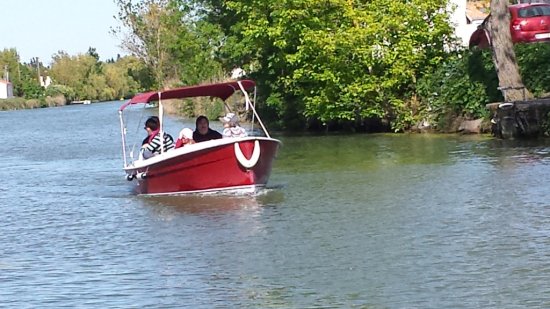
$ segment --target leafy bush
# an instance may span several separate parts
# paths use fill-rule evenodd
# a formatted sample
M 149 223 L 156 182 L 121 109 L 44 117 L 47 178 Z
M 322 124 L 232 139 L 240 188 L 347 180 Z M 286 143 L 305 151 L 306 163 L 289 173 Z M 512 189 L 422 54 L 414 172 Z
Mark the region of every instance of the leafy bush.
M 52 97 L 49 96 L 45 98 L 45 102 L 46 106 L 50 107 L 57 106 L 61 106 L 66 105 L 66 99 L 64 95 L 60 94 Z
M 39 99 L 43 97 L 45 92 L 43 87 L 42 87 L 34 80 L 26 80 L 22 81 L 21 89 L 26 99 Z
M 213 120 L 217 120 L 218 118 L 224 114 L 224 108 L 223 103 L 219 100 L 214 100 L 211 105 L 206 106 L 206 113 L 205 113 L 208 118 L 209 119 Z
M 419 79 L 416 90 L 424 108 L 423 117 L 431 116 L 437 120 L 446 119 L 449 113 L 455 116 L 463 116 L 467 118 L 478 118 L 487 116 L 488 112 L 485 106 L 489 103 L 502 101 L 503 97 L 498 88 L 499 83 L 491 56 L 491 50 L 476 51 L 465 51 L 455 56 L 451 56 L 435 70 Z M 550 91 L 550 61 L 550 45 L 545 43 L 536 43 L 532 44 L 515 44 L 515 50 L 524 85 L 537 97 L 548 95 Z
M 49 96 L 54 97 L 59 95 L 63 95 L 66 99 L 67 101 L 71 101 L 75 99 L 75 91 L 71 87 L 63 85 L 55 84 L 54 85 L 50 85 L 46 90 L 46 95 Z
M 404 97 L 420 72 L 436 66 L 446 53 L 445 46 L 449 46 L 453 30 L 447 21 L 447 14 L 441 8 L 446 6 L 447 1 L 438 0 L 430 1 L 394 1 L 390 0 L 370 1 L 330 1 L 326 3 L 317 1 L 212 1 L 211 20 L 219 21 L 226 33 L 227 38 L 219 54 L 244 67 L 250 76 L 258 81 L 259 91 L 267 105 L 267 110 L 280 127 L 287 129 L 302 128 L 312 123 L 320 123 L 327 128 L 333 123 L 360 124 L 369 119 L 376 118 L 389 122 L 396 131 L 403 123 L 394 122 L 405 103 Z M 402 121 L 407 122 L 409 117 L 404 117 Z
M 417 93 L 422 104 L 423 109 L 421 114 L 425 117 L 439 121 L 449 114 L 471 118 L 487 117 L 488 113 L 485 105 L 491 102 L 502 101 L 502 96 L 498 90 L 498 80 L 491 57 L 490 51 L 465 51 L 456 55 L 452 55 L 432 72 L 422 76 L 417 83 Z
M 531 44 L 516 44 L 515 46 L 516 56 L 524 84 L 531 92 L 536 97 L 547 96 L 550 91 L 550 75 L 547 73 L 550 72 L 550 62 L 547 60 L 550 59 L 550 45 L 547 43 L 533 43 Z

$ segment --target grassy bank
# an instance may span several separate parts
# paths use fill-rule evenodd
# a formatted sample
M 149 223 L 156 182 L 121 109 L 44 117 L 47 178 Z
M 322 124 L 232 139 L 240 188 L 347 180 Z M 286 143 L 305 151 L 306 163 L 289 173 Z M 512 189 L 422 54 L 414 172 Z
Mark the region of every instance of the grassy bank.
M 7 99 L 0 99 L 0 110 L 11 110 L 28 109 L 49 107 L 60 106 L 66 105 L 66 100 L 64 96 L 60 95 L 53 97 L 47 97 L 39 99 L 28 99 L 16 97 Z

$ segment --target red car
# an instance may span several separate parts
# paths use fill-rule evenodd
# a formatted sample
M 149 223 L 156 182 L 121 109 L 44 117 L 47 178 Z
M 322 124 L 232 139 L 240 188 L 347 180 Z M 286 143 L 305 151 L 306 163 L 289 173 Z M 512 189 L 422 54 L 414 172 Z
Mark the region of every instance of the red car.
M 550 4 L 540 3 L 522 3 L 524 4 L 509 5 L 509 10 L 511 15 L 510 28 L 513 43 L 528 43 L 546 41 L 550 41 Z M 489 33 L 486 29 L 490 17 L 489 15 L 471 36 L 469 43 L 469 47 L 487 48 L 491 46 L 491 40 Z

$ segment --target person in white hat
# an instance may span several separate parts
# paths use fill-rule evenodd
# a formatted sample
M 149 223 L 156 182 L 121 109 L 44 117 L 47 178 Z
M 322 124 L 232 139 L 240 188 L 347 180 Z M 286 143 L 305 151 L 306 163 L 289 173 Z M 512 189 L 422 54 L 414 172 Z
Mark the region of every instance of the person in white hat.
M 224 138 L 229 137 L 246 137 L 247 135 L 246 131 L 244 128 L 240 127 L 238 121 L 238 117 L 236 114 L 232 113 L 227 113 L 224 117 L 220 118 L 220 120 L 224 125 L 224 129 L 222 133 L 222 134 Z
M 195 142 L 193 139 L 193 130 L 189 128 L 185 128 L 180 131 L 179 136 L 176 142 L 175 148 L 179 148 L 185 146 L 185 145 L 194 144 Z

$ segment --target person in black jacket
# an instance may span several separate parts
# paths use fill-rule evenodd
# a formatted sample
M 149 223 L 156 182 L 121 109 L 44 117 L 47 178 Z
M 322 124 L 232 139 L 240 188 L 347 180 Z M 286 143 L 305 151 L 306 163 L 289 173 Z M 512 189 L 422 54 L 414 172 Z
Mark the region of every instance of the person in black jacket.
M 209 128 L 209 121 L 207 117 L 202 115 L 196 119 L 196 128 L 193 134 L 193 139 L 196 143 L 215 139 L 221 139 L 222 137 L 221 133 L 218 132 Z

